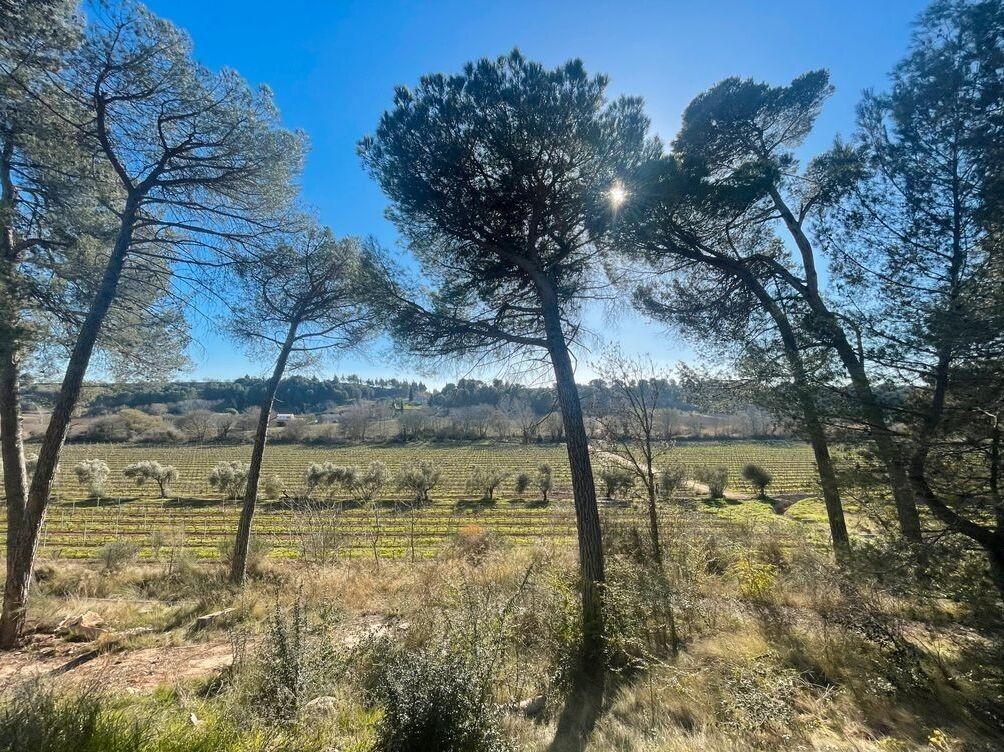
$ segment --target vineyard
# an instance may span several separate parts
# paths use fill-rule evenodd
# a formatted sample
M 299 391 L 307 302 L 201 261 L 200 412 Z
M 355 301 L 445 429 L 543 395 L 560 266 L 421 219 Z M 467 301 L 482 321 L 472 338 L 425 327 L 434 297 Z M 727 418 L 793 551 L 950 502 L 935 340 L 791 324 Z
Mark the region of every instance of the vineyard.
M 545 540 L 560 542 L 574 537 L 574 515 L 570 501 L 570 480 L 564 447 L 552 445 L 529 446 L 489 443 L 457 445 L 359 446 L 339 448 L 276 444 L 267 451 L 262 477 L 281 476 L 287 494 L 261 501 L 254 528 L 275 556 L 388 555 L 429 555 L 462 530 L 485 530 L 520 545 Z M 42 555 L 52 558 L 89 558 L 111 540 L 131 540 L 146 557 L 170 550 L 201 557 L 216 557 L 234 533 L 240 501 L 225 499 L 208 484 L 209 471 L 219 462 L 248 460 L 249 446 L 145 446 L 114 444 L 71 444 L 66 447 L 41 542 Z M 814 493 L 815 479 L 811 451 L 799 443 L 683 443 L 672 450 L 671 461 L 685 466 L 691 478 L 701 467 L 725 466 L 729 469 L 730 489 L 746 495 L 750 492 L 739 476 L 745 463 L 761 464 L 774 475 L 773 493 Z M 354 502 L 341 493 L 318 493 L 307 506 L 290 501 L 304 490 L 304 472 L 311 463 L 364 466 L 376 461 L 384 463 L 392 475 L 426 460 L 441 471 L 441 479 L 430 494 L 431 502 L 416 508 L 392 480 L 372 505 Z M 122 474 L 125 467 L 142 460 L 152 460 L 175 467 L 180 474 L 167 499 L 160 499 L 156 484 L 137 486 Z M 111 471 L 101 498 L 91 498 L 73 474 L 74 465 L 84 459 L 103 459 Z M 553 467 L 554 489 L 546 506 L 534 488 L 517 496 L 512 481 L 518 472 L 534 473 L 542 462 Z M 508 476 L 491 503 L 481 501 L 466 486 L 473 467 L 492 469 Z M 707 507 L 709 525 L 719 516 L 769 520 L 775 516 L 768 505 L 752 501 L 722 509 Z M 606 504 L 605 515 L 642 519 L 634 504 Z

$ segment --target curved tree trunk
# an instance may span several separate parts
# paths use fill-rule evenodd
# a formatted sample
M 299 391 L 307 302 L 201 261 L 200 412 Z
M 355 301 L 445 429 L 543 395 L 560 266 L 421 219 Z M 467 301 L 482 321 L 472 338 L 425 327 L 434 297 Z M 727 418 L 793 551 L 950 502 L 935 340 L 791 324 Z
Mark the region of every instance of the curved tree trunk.
M 753 275 L 744 272 L 739 275 L 747 286 L 751 289 L 771 316 L 778 330 L 795 387 L 807 436 L 814 454 L 830 530 L 832 543 L 837 561 L 845 561 L 850 551 L 849 537 L 834 465 L 830 453 L 824 426 L 811 388 L 796 336 L 787 315 Z
M 77 404 L 86 371 L 105 318 L 114 300 L 132 238 L 138 205 L 137 197 L 131 194 L 126 202 L 117 239 L 108 260 L 101 282 L 77 336 L 39 453 L 39 457 L 28 493 L 20 525 L 12 549 L 8 549 L 8 569 L 5 585 L 3 610 L 0 616 L 0 650 L 15 647 L 22 631 L 35 554 L 59 459 L 73 412 Z
M 268 382 L 260 407 L 260 413 L 248 473 L 242 509 L 237 531 L 231 563 L 230 583 L 239 587 L 243 585 L 245 579 L 253 518 L 256 506 L 262 462 L 267 441 L 270 416 L 276 393 L 294 343 L 298 324 L 292 323 L 276 361 L 272 375 Z
M 797 290 L 815 316 L 822 332 L 836 352 L 851 380 L 851 384 L 879 456 L 888 473 L 901 532 L 906 539 L 914 543 L 922 543 L 921 525 L 915 495 L 908 476 L 907 463 L 895 442 L 895 436 L 886 419 L 885 411 L 873 390 L 861 357 L 849 341 L 842 327 L 819 293 L 813 248 L 800 224 L 775 187 L 770 193 L 773 201 L 797 246 L 802 259 L 805 276 L 804 289 Z
M 602 587 L 604 580 L 604 559 L 599 516 L 594 482 L 579 394 L 574 378 L 574 371 L 561 323 L 560 313 L 554 291 L 550 286 L 538 284 L 541 299 L 548 351 L 553 367 L 559 404 L 561 408 L 570 466 L 576 516 L 579 557 L 582 580 L 583 636 L 583 667 L 598 676 L 602 671 L 604 660 L 604 626 L 602 602 Z

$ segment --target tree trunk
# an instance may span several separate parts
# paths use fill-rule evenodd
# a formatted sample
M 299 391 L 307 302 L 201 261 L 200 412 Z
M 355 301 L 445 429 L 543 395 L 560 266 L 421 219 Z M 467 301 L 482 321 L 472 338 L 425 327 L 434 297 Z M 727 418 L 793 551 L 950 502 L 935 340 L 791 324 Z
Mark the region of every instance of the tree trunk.
M 15 210 L 16 190 L 11 176 L 13 152 L 13 138 L 7 131 L 0 156 L 0 280 L 0 374 L 0 456 L 3 462 L 7 518 L 6 551 L 8 570 L 11 565 L 15 539 L 24 510 L 27 491 L 26 471 L 24 459 L 19 387 L 19 357 L 21 333 L 20 329 L 16 279 L 18 255 L 17 240 L 12 222 Z
M 21 335 L 17 288 L 17 240 L 12 222 L 15 206 L 15 187 L 11 177 L 13 150 L 13 141 L 9 133 L 5 133 L 0 162 L 0 285 L 0 379 L 0 454 L 2 458 L 5 489 L 7 521 L 6 544 L 7 570 L 12 566 L 14 545 L 25 507 L 27 491 L 27 476 L 24 457 L 19 386 Z
M 659 569 L 662 570 L 663 564 L 656 499 L 656 492 L 654 482 L 653 474 L 649 465 L 648 475 L 650 482 L 647 488 L 650 535 L 653 551 L 653 557 Z
M 19 385 L 19 367 L 16 341 L 10 340 L 5 340 L 0 346 L 0 411 L 0 454 L 2 458 L 7 517 L 6 548 L 6 561 L 8 572 L 13 566 L 16 537 L 21 525 L 25 507 L 27 491 L 27 474 L 23 446 Z
M 261 468 L 268 435 L 268 429 L 271 411 L 277 391 L 295 340 L 298 322 L 291 323 L 285 340 L 282 346 L 260 405 L 260 413 L 247 478 L 247 483 L 231 561 L 230 581 L 233 586 L 241 587 L 245 580 L 253 517 L 256 505 Z
M 39 453 L 39 457 L 28 493 L 20 525 L 14 540 L 13 550 L 8 550 L 8 569 L 5 585 L 3 611 L 0 617 L 0 650 L 15 647 L 22 631 L 35 554 L 59 459 L 73 412 L 77 404 L 86 371 L 105 318 L 114 300 L 132 237 L 138 206 L 138 197 L 132 194 L 126 200 L 116 242 L 109 257 L 101 282 L 77 336 Z
M 863 416 L 882 462 L 888 473 L 901 532 L 906 539 L 914 543 L 922 543 L 920 520 L 914 493 L 909 480 L 906 463 L 895 443 L 894 435 L 887 423 L 884 409 L 873 391 L 862 360 L 847 338 L 843 329 L 819 293 L 813 248 L 801 225 L 775 187 L 770 192 L 773 201 L 797 246 L 802 259 L 806 279 L 804 289 L 796 289 L 815 315 L 825 338 L 836 351 L 851 380 L 855 395 L 862 409 Z
M 814 454 L 830 530 L 835 556 L 838 562 L 845 561 L 850 551 L 849 537 L 833 461 L 829 451 L 825 430 L 816 403 L 794 331 L 786 314 L 757 279 L 745 272 L 742 277 L 768 311 L 777 327 L 792 376 L 808 439 Z
M 538 284 L 542 307 L 548 349 L 554 372 L 558 399 L 562 414 L 570 466 L 576 516 L 579 556 L 582 582 L 583 636 L 583 667 L 600 672 L 604 662 L 604 628 L 602 602 L 602 587 L 604 580 L 604 559 L 599 516 L 588 444 L 578 390 L 574 378 L 574 371 L 561 323 L 559 307 L 553 288 L 546 284 Z

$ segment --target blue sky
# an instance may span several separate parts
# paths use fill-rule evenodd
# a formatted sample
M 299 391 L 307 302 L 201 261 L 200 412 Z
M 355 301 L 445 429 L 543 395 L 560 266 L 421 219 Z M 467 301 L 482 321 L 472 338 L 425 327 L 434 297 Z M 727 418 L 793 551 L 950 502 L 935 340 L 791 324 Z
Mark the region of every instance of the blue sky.
M 569 1 L 505 2 L 331 2 L 299 0 L 147 0 L 151 9 L 189 31 L 198 60 L 211 67 L 230 66 L 253 82 L 271 85 L 287 126 L 306 130 L 312 147 L 302 181 L 304 199 L 337 234 L 376 235 L 388 248 L 396 245 L 396 232 L 382 215 L 387 201 L 361 166 L 354 147 L 360 138 L 373 130 L 381 113 L 390 105 L 394 85 L 414 85 L 423 73 L 457 71 L 469 59 L 498 56 L 517 46 L 528 56 L 554 66 L 574 56 L 583 59 L 589 71 L 608 74 L 613 94 L 643 95 L 655 132 L 668 142 L 675 135 L 683 109 L 693 97 L 727 75 L 747 76 L 780 84 L 809 69 L 828 68 L 836 90 L 805 147 L 807 155 L 827 147 L 835 135 L 852 130 L 855 107 L 863 88 L 884 88 L 889 70 L 904 53 L 913 21 L 927 3 L 916 0 L 778 0 L 711 2 L 573 2 Z M 630 314 L 614 318 L 598 308 L 586 313 L 591 327 L 629 352 L 645 352 L 669 367 L 694 355 L 677 337 Z M 220 378 L 263 374 L 271 364 L 252 362 L 204 323 L 195 322 L 194 378 Z M 412 372 L 377 355 L 347 358 L 325 365 L 319 373 L 412 376 Z M 456 367 L 426 380 L 437 384 L 466 374 Z M 582 354 L 581 378 L 589 379 L 589 353 Z

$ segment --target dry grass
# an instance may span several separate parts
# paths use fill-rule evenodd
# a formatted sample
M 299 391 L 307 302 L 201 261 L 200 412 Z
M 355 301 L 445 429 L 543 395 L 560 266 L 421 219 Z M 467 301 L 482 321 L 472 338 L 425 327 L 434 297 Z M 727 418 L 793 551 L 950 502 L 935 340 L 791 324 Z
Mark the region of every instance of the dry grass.
M 607 525 L 610 606 L 620 615 L 610 622 L 620 670 L 611 680 L 587 750 L 726 751 L 758 749 L 906 752 L 914 749 L 956 752 L 999 749 L 1004 686 L 1000 614 L 990 614 L 944 593 L 918 596 L 916 588 L 879 585 L 877 580 L 859 571 L 852 578 L 842 574 L 824 554 L 790 539 L 782 527 L 738 525 L 724 531 L 681 523 L 666 532 L 666 585 L 647 576 L 644 535 L 630 526 Z M 312 630 L 336 648 L 341 672 L 332 686 L 332 713 L 299 721 L 297 732 L 318 741 L 298 749 L 370 749 L 382 714 L 365 689 L 380 670 L 380 645 L 407 652 L 433 648 L 465 656 L 488 672 L 494 701 L 506 706 L 539 693 L 547 696 L 545 714 L 533 720 L 509 712 L 504 721 L 506 737 L 528 750 L 547 750 L 559 725 L 576 623 L 575 552 L 571 546 L 546 541 L 537 546 L 514 546 L 473 528 L 463 530 L 434 559 L 342 560 L 321 567 L 279 559 L 264 559 L 247 588 L 237 595 L 226 588 L 222 564 L 179 562 L 134 564 L 116 572 L 99 572 L 95 564 L 42 563 L 29 617 L 44 631 L 70 613 L 97 611 L 113 633 L 142 626 L 153 630 L 138 637 L 115 641 L 114 633 L 98 646 L 119 651 L 126 661 L 131 650 L 233 640 L 235 629 L 243 633 L 253 651 L 268 645 L 268 621 L 277 604 L 281 611 L 300 601 L 309 615 Z M 165 718 L 185 711 L 221 719 L 244 716 L 233 673 L 209 695 L 180 687 L 169 700 Z M 683 648 L 677 657 L 664 644 L 665 594 L 669 593 Z M 192 632 L 192 621 L 197 614 L 232 606 L 232 619 L 206 631 Z M 135 698 L 135 712 L 148 713 Z M 240 670 L 253 671 L 252 659 Z

